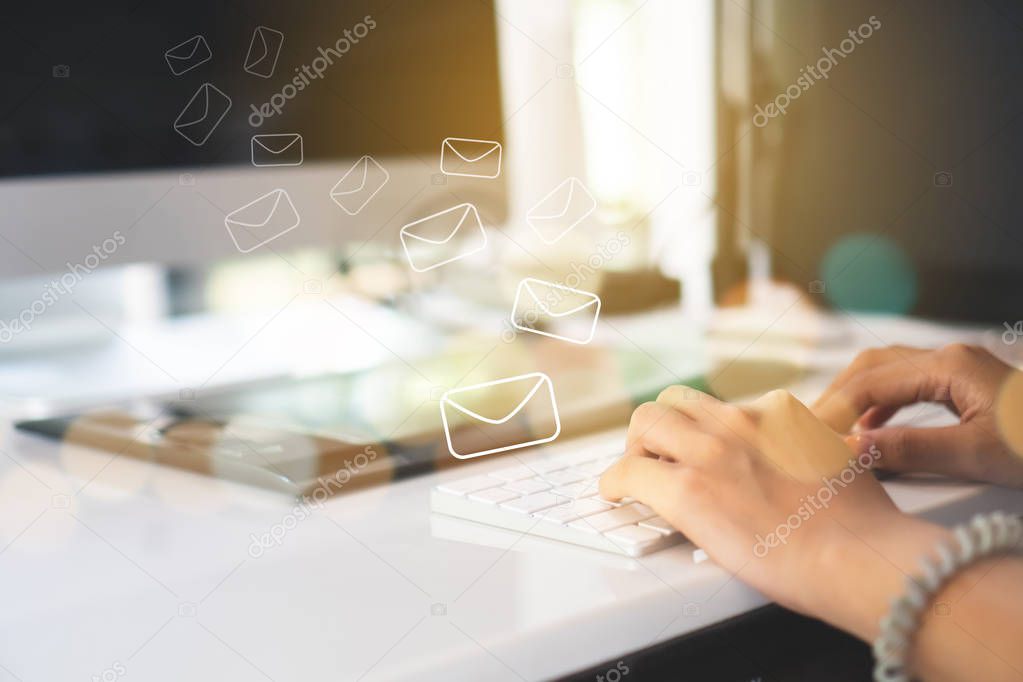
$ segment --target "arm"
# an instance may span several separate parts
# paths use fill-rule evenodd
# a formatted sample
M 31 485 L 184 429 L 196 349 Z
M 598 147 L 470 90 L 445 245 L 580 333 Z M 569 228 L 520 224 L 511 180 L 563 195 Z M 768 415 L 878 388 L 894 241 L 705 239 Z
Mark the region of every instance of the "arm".
M 645 502 L 704 549 L 719 564 L 784 606 L 823 619 L 869 642 L 876 636 L 879 619 L 888 609 L 890 599 L 902 593 L 906 574 L 916 573 L 918 557 L 931 550 L 947 530 L 899 512 L 867 468 L 885 456 L 876 446 L 854 458 L 842 439 L 787 393 L 774 392 L 744 409 L 691 392 L 669 388 L 655 402 L 639 407 L 630 424 L 626 455 L 601 478 L 601 493 L 610 498 L 633 497 Z M 950 616 L 928 616 L 919 634 L 915 651 L 920 671 L 934 680 L 1012 679 L 1023 676 L 1023 589 L 1019 589 L 1023 560 L 1004 559 L 976 565 L 945 588 L 938 599 L 953 604 Z

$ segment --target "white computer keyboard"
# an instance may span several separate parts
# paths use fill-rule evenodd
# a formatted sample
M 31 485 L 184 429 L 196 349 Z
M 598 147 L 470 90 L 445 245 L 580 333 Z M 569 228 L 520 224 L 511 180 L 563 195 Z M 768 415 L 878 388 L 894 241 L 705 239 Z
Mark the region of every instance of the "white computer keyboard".
M 431 492 L 431 511 L 524 533 L 630 556 L 640 556 L 683 541 L 684 537 L 646 505 L 633 501 L 611 502 L 599 498 L 598 482 L 600 474 L 616 460 L 618 456 L 581 460 L 577 457 L 541 460 L 525 460 L 491 472 L 455 480 L 436 486 Z

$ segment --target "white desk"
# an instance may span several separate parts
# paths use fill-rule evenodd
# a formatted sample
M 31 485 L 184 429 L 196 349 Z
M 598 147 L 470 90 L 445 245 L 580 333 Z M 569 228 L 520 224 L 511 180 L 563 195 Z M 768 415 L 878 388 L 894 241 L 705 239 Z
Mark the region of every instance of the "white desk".
M 169 680 L 272 680 L 279 682 L 322 680 L 533 680 L 555 677 L 683 634 L 764 604 L 761 596 L 713 564 L 691 565 L 691 547 L 676 547 L 636 561 L 429 515 L 427 491 L 443 477 L 466 476 L 465 468 L 333 499 L 289 530 L 282 543 L 253 558 L 250 537 L 286 520 L 292 505 L 273 494 L 158 467 L 108 457 L 12 432 L 8 427 L 0 448 L 0 682 L 84 679 Z M 972 485 L 893 482 L 887 485 L 901 507 L 945 520 L 960 519 L 976 511 L 997 508 L 1023 510 L 1023 493 Z M 965 337 L 963 332 L 876 319 L 825 360 L 827 368 L 848 360 L 857 347 L 897 342 L 930 345 Z M 823 376 L 793 388 L 804 399 L 820 388 Z M 508 464 L 486 458 L 470 466 L 480 471 Z M 620 432 L 589 446 L 615 449 Z

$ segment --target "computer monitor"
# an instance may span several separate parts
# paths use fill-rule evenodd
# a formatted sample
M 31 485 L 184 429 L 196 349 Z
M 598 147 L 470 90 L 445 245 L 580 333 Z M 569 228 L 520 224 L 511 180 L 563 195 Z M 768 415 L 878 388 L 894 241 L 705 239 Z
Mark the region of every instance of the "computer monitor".
M 867 0 L 827 3 L 800 0 L 791 2 L 756 1 L 743 8 L 721 1 L 720 90 L 724 125 L 721 140 L 733 151 L 721 167 L 732 171 L 723 181 L 722 234 L 747 232 L 768 245 L 773 275 L 798 285 L 819 300 L 850 310 L 871 310 L 1000 323 L 1019 319 L 1019 292 L 1023 286 L 1023 202 L 1020 197 L 1023 93 L 1016 85 L 1023 70 L 1018 29 L 1023 13 L 1019 3 L 927 2 L 892 3 Z
M 273 249 L 279 252 L 304 246 L 338 249 L 355 241 L 377 239 L 398 248 L 400 227 L 408 221 L 466 201 L 476 204 L 484 221 L 497 226 L 506 212 L 505 178 L 444 175 L 439 162 L 445 137 L 504 142 L 494 7 L 488 0 L 366 0 L 282 2 L 205 2 L 186 0 L 159 4 L 117 1 L 98 6 L 66 0 L 45 3 L 7 3 L 0 12 L 0 76 L 5 84 L 0 100 L 0 278 L 44 274 L 89 261 L 101 265 L 144 262 L 186 266 Z M 283 189 L 299 223 L 267 243 L 234 239 L 224 217 L 261 197 L 279 198 Z M 372 157 L 368 182 L 387 181 L 368 203 L 331 200 L 331 189 L 351 170 L 364 178 L 365 156 Z

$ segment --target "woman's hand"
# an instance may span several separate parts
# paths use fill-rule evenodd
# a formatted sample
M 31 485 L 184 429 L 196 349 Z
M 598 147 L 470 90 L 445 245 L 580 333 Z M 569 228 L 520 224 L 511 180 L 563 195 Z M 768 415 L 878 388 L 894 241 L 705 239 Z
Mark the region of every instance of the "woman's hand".
M 675 386 L 636 410 L 630 423 L 626 455 L 602 476 L 599 489 L 608 500 L 632 497 L 647 504 L 709 554 L 712 559 L 780 604 L 827 620 L 865 638 L 871 638 L 890 597 L 901 586 L 901 566 L 914 571 L 917 552 L 945 531 L 900 513 L 869 470 L 877 451 L 855 457 L 844 441 L 787 392 L 775 391 L 745 408 L 723 403 L 691 389 Z
M 846 434 L 854 424 L 859 432 L 848 435 L 847 442 L 857 453 L 875 448 L 882 454 L 878 466 L 891 471 L 924 471 L 1023 488 L 1023 375 L 982 348 L 957 344 L 931 350 L 895 346 L 866 351 L 838 376 L 813 407 L 818 416 L 836 431 Z M 940 402 L 961 418 L 958 425 L 935 428 L 884 425 L 900 408 L 919 402 Z

